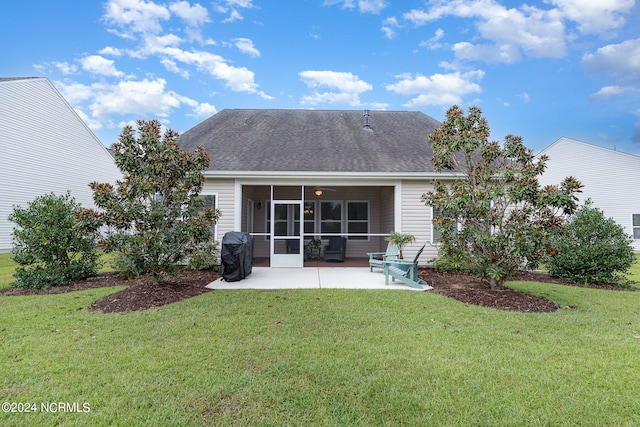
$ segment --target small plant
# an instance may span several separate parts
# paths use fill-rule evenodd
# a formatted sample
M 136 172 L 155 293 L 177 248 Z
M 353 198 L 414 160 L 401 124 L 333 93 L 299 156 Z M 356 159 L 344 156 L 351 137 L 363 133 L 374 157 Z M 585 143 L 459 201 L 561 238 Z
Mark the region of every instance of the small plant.
M 67 192 L 65 196 L 46 195 L 37 197 L 24 208 L 16 206 L 8 218 L 17 225 L 13 233 L 12 259 L 19 264 L 14 273 L 15 286 L 25 288 L 42 288 L 65 284 L 95 276 L 99 267 L 96 244 L 100 222 L 92 212 L 82 208 Z
M 557 252 L 550 256 L 546 264 L 550 274 L 563 280 L 586 283 L 603 283 L 626 287 L 631 286 L 631 281 L 625 276 L 635 261 L 635 256 L 631 245 L 632 237 L 625 234 L 623 227 L 610 218 L 605 218 L 603 211 L 592 206 L 591 200 L 587 200 L 583 206 L 564 224 L 563 232 L 553 237 L 550 241 Z
M 391 231 L 389 236 L 384 238 L 389 242 L 398 246 L 400 254 L 400 258 L 403 259 L 403 255 L 402 251 L 403 247 L 415 241 L 416 239 L 414 235 L 401 233 L 395 231 Z
M 314 238 L 310 240 L 308 244 L 308 247 L 312 249 L 316 249 L 316 250 L 320 248 L 322 244 L 321 240 L 316 238 Z

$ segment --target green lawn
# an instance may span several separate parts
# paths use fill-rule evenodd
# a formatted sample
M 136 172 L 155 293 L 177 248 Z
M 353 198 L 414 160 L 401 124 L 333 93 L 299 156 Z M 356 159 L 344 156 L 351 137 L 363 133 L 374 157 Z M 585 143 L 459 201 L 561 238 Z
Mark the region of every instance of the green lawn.
M 37 413 L 0 413 L 0 425 L 119 425 L 123 426 L 242 425 L 265 426 L 298 425 L 341 426 L 398 425 L 441 426 L 480 425 L 573 426 L 577 425 L 640 426 L 640 292 L 615 292 L 527 282 L 513 282 L 509 286 L 551 299 L 567 308 L 548 314 L 511 313 L 471 306 L 430 293 L 349 290 L 219 291 L 144 312 L 110 315 L 88 312 L 86 305 L 117 290 L 104 288 L 50 296 L 0 297 L 0 401 L 36 404 Z M 88 413 L 41 411 L 52 402 L 68 403 L 72 410 L 90 409 Z M 640 279 L 637 263 L 633 274 Z

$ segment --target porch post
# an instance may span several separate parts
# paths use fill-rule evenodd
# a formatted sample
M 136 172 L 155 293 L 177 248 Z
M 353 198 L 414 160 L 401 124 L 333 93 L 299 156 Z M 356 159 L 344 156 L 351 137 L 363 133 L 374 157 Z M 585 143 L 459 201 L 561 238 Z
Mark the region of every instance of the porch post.
M 396 181 L 394 188 L 394 231 L 402 232 L 402 181 Z

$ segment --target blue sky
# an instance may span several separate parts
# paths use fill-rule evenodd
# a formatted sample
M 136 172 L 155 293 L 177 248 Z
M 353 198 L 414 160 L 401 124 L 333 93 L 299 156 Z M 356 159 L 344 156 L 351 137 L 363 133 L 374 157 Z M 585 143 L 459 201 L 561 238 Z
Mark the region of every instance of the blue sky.
M 224 108 L 265 108 L 419 110 L 441 121 L 450 105 L 480 106 L 492 129 L 491 139 L 502 141 L 508 133 L 522 136 L 526 145 L 538 151 L 564 136 L 640 155 L 640 5 L 633 0 L 433 0 L 216 0 L 212 1 L 144 0 L 72 1 L 26 0 L 4 4 L 0 20 L 0 77 L 47 76 L 106 146 L 116 141 L 123 126 L 137 119 L 158 118 L 166 126 L 182 133 Z

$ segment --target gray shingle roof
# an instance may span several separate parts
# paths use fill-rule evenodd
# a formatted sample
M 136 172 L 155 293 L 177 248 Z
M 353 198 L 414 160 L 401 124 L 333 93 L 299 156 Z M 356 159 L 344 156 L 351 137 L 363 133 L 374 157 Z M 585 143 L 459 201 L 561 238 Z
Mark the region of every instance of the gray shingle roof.
M 182 134 L 177 142 L 189 152 L 201 144 L 209 154 L 211 159 L 209 170 L 222 171 L 245 171 L 370 172 L 433 172 L 431 158 L 433 154 L 428 138 L 441 123 L 420 112 L 396 111 L 371 111 L 368 118 L 370 129 L 365 129 L 363 111 L 319 110 L 289 110 L 225 109 Z

